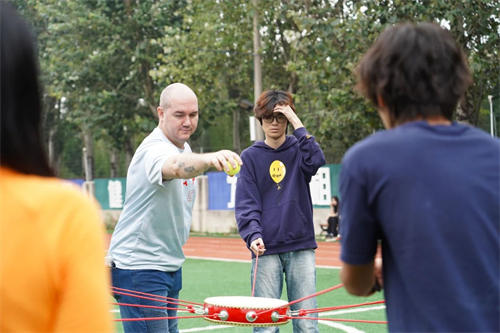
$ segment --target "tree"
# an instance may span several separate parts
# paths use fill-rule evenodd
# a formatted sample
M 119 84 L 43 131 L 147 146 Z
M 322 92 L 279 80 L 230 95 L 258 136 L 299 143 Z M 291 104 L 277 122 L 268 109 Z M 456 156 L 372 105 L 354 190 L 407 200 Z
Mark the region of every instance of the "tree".
M 81 143 L 86 141 L 87 151 L 91 151 L 94 143 L 100 157 L 108 156 L 113 176 L 126 169 L 115 164 L 121 160 L 126 167 L 137 145 L 156 124 L 156 106 L 162 88 L 173 82 L 184 82 L 193 88 L 199 97 L 200 115 L 199 128 L 190 141 L 194 151 L 212 151 L 227 148 L 239 149 L 250 145 L 247 117 L 251 113 L 247 101 L 253 101 L 253 68 L 252 21 L 254 8 L 248 0 L 137 1 L 77 0 L 58 1 L 13 0 L 14 4 L 27 19 L 33 23 L 38 38 L 46 107 L 45 130 L 52 158 L 66 176 L 81 176 L 81 164 L 75 155 L 81 152 Z M 374 107 L 369 105 L 354 91 L 355 79 L 353 72 L 359 59 L 386 26 L 406 21 L 432 21 L 447 27 L 466 51 L 475 80 L 457 114 L 457 119 L 482 126 L 488 95 L 498 95 L 499 79 L 500 21 L 496 1 L 477 0 L 452 2 L 440 0 L 336 0 L 258 1 L 263 81 L 263 89 L 279 89 L 292 91 L 300 118 L 322 146 L 329 163 L 339 163 L 345 151 L 357 141 L 382 127 Z M 238 145 L 233 133 L 239 134 L 242 142 Z M 98 176 L 105 176 L 103 167 L 98 167 Z M 75 131 L 79 140 L 69 139 Z
M 176 81 L 185 83 L 192 87 L 198 95 L 200 107 L 200 119 L 199 128 L 191 140 L 194 150 L 199 151 L 211 151 L 232 148 L 232 115 L 234 110 L 240 110 L 240 100 L 253 100 L 252 65 L 252 19 L 249 3 L 240 0 L 228 2 L 208 1 L 194 1 L 188 4 L 184 13 L 183 25 L 180 31 L 167 26 L 164 30 L 164 36 L 152 41 L 161 46 L 164 52 L 158 55 L 159 65 L 150 72 L 160 87 Z M 249 143 L 247 127 L 240 123 L 240 132 L 245 144 Z
M 407 21 L 415 22 L 422 21 L 436 22 L 449 29 L 458 42 L 467 54 L 474 79 L 474 83 L 467 93 L 465 100 L 461 102 L 457 112 L 457 120 L 467 122 L 473 125 L 477 125 L 479 112 L 482 104 L 486 99 L 488 94 L 492 94 L 498 84 L 500 69 L 499 53 L 500 45 L 500 20 L 497 1 L 486 1 L 482 0 L 460 1 L 453 2 L 436 0 L 421 0 L 409 2 L 399 0 L 395 1 L 380 0 L 378 1 L 361 1 L 357 3 L 358 8 L 363 14 L 360 19 L 365 20 L 368 25 L 382 28 L 387 25 Z
M 106 140 L 110 151 L 125 151 L 129 160 L 135 149 L 136 143 L 155 123 L 157 93 L 149 72 L 156 62 L 156 54 L 162 50 L 149 41 L 161 35 L 161 27 L 180 23 L 178 11 L 185 3 L 179 1 L 165 2 L 147 1 L 135 2 L 84 1 L 70 0 L 65 2 L 51 1 L 38 2 L 30 0 L 26 3 L 19 2 L 17 7 L 40 27 L 37 31 L 40 48 L 40 58 L 46 91 L 48 128 L 47 133 L 56 133 L 57 124 L 54 119 L 64 119 L 77 126 L 82 136 L 82 140 L 92 163 L 94 140 Z M 64 96 L 67 111 L 63 116 L 57 107 Z

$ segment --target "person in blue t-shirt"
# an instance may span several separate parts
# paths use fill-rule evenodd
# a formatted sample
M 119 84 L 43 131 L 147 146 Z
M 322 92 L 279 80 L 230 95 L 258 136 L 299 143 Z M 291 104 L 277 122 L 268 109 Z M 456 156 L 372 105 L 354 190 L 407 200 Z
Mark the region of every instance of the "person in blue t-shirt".
M 459 101 L 472 81 L 465 55 L 449 32 L 432 23 L 392 25 L 384 31 L 360 61 L 358 68 L 358 88 L 376 107 L 386 130 L 374 134 L 350 148 L 343 158 L 340 183 L 342 226 L 341 277 L 348 292 L 362 296 L 370 295 L 382 284 L 386 301 L 389 332 L 499 332 L 500 262 L 500 140 L 476 128 L 453 121 L 453 115 Z M 382 248 L 382 259 L 375 258 L 379 241 Z
M 269 90 L 261 94 L 254 109 L 256 118 L 260 121 L 265 135 L 265 140 L 256 142 L 241 153 L 243 165 L 237 181 L 235 214 L 240 234 L 253 254 L 252 273 L 256 264 L 256 255 L 259 256 L 255 281 L 255 297 L 281 298 L 283 283 L 283 274 L 285 275 L 288 299 L 291 301 L 316 293 L 315 256 L 316 243 L 313 222 L 313 214 L 309 183 L 312 177 L 325 162 L 324 154 L 315 139 L 306 130 L 296 113 L 291 94 L 285 91 Z M 317 322 L 313 320 L 293 320 L 293 332 L 318 332 Z M 314 297 L 291 306 L 292 310 L 316 308 L 316 302 Z M 254 332 L 278 332 L 277 327 L 255 327 Z M 287 137 L 286 132 L 288 123 L 294 127 L 293 135 Z

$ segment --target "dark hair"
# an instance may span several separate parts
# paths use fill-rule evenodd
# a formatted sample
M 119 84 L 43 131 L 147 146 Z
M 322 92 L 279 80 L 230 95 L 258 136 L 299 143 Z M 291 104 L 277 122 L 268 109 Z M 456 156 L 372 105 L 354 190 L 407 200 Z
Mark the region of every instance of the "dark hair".
M 1 113 L 0 126 L 0 165 L 9 167 L 22 173 L 46 176 L 54 176 L 53 172 L 49 165 L 41 139 L 41 111 L 40 89 L 38 79 L 38 63 L 36 59 L 34 41 L 29 27 L 10 4 L 4 1 L 0 1 L 0 109 Z
M 338 196 L 332 196 L 331 199 L 335 199 L 335 200 L 337 204 L 334 206 L 333 207 L 334 212 L 337 213 L 339 208 L 340 202 Z
M 434 23 L 427 23 L 413 24 L 407 23 L 389 27 L 385 30 L 363 57 L 358 66 L 357 71 L 358 80 L 357 89 L 374 104 L 378 106 L 378 97 L 381 97 L 389 111 L 390 120 L 392 125 L 420 118 L 439 115 L 451 120 L 458 102 L 472 82 L 471 76 L 464 53 L 455 41 L 450 33 Z
M 294 112 L 296 112 L 294 104 L 292 95 L 287 91 L 275 90 L 267 90 L 262 93 L 259 97 L 255 104 L 254 111 L 255 116 L 260 122 L 262 125 L 262 118 L 265 117 L 272 116 L 275 105 L 289 105 Z

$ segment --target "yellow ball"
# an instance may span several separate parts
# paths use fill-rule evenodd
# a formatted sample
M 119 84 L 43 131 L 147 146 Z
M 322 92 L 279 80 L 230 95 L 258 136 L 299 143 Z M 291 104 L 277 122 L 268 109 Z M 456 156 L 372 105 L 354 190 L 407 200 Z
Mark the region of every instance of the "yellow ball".
M 235 167 L 234 169 L 231 163 L 228 163 L 229 172 L 224 170 L 226 173 L 227 174 L 232 177 L 233 176 L 239 173 L 240 169 L 240 165 L 237 163 L 236 169 Z

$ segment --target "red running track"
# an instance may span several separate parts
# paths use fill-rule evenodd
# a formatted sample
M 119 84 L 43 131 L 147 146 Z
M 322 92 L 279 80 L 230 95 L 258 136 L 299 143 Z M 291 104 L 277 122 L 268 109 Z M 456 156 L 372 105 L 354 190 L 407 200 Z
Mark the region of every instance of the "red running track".
M 210 237 L 205 237 L 191 236 L 183 247 L 186 258 L 205 258 L 227 260 L 239 260 L 250 261 L 251 257 L 250 253 L 242 239 L 238 238 Z M 317 241 L 318 247 L 316 251 L 316 262 L 317 266 L 328 267 L 340 267 L 341 263 L 339 258 L 340 256 L 340 243 L 336 242 L 331 242 Z M 109 234 L 108 241 L 110 237 Z
M 251 257 L 250 252 L 241 238 L 225 238 L 201 237 L 191 236 L 183 247 L 186 257 L 211 258 L 235 260 L 245 260 L 249 261 Z M 316 251 L 316 263 L 318 266 L 331 267 L 340 267 L 341 263 L 339 258 L 340 256 L 340 243 L 336 242 L 330 242 L 318 241 L 318 247 Z

